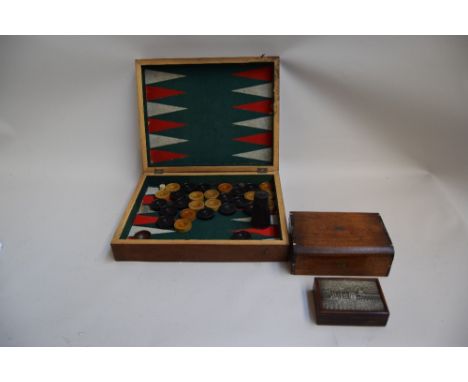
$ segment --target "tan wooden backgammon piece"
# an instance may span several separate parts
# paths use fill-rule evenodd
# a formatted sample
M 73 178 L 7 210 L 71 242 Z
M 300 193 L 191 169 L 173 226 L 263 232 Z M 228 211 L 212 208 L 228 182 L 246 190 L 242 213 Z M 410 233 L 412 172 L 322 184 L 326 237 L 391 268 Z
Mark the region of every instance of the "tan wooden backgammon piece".
M 181 232 L 184 233 L 190 231 L 192 228 L 192 224 L 191 220 L 184 218 L 180 218 L 182 219 L 177 219 L 174 224 L 174 227 L 177 232 Z
M 204 197 L 207 199 L 214 199 L 218 197 L 219 196 L 219 192 L 216 190 L 214 189 L 210 189 L 204 192 Z
M 220 193 L 227 193 L 231 192 L 233 188 L 232 184 L 228 183 L 222 183 L 217 186 L 219 187 L 217 187 Z
M 263 182 L 259 184 L 259 189 L 263 191 L 271 191 L 272 189 L 271 183 L 269 182 Z
M 219 199 L 209 199 L 205 201 L 205 206 L 214 210 L 214 211 L 218 211 L 222 203 Z
M 202 201 L 204 199 L 204 195 L 203 192 L 199 191 L 194 191 L 189 194 L 189 199 L 193 201 Z
M 244 193 L 244 198 L 249 201 L 253 201 L 255 196 L 255 191 L 248 191 Z
M 170 192 L 165 189 L 161 190 L 160 190 L 155 193 L 155 197 L 159 199 L 163 199 L 169 201 L 170 199 Z
M 202 210 L 205 206 L 203 201 L 201 200 L 194 200 L 189 203 L 189 208 L 195 211 L 197 211 Z
M 169 191 L 170 192 L 174 192 L 179 191 L 181 187 L 180 184 L 176 183 L 170 183 L 166 185 L 165 190 Z
M 188 219 L 192 221 L 196 220 L 196 214 L 195 210 L 188 208 L 183 210 L 180 213 L 180 217 L 186 219 Z

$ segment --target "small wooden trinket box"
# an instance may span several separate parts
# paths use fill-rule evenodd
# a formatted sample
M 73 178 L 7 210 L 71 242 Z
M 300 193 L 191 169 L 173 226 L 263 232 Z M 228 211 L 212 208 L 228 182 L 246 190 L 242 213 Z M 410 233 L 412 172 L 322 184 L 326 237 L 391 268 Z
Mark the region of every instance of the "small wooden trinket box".
M 336 278 L 316 278 L 314 284 L 314 289 L 313 293 L 316 319 L 318 325 L 348 325 L 371 326 L 386 326 L 389 316 L 389 311 L 378 279 Z
M 136 60 L 136 76 L 140 139 L 142 156 L 142 174 L 114 235 L 111 245 L 115 260 L 157 261 L 287 261 L 289 253 L 289 241 L 279 175 L 279 57 L 228 57 L 224 58 L 156 59 Z M 264 188 L 269 191 L 268 207 L 270 214 L 269 225 L 259 227 L 252 223 L 252 202 L 246 195 L 250 192 Z
M 394 248 L 381 217 L 378 213 L 324 212 L 291 212 L 290 217 L 292 249 L 291 260 L 291 274 L 304 275 L 376 276 L 388 276 L 394 256 Z

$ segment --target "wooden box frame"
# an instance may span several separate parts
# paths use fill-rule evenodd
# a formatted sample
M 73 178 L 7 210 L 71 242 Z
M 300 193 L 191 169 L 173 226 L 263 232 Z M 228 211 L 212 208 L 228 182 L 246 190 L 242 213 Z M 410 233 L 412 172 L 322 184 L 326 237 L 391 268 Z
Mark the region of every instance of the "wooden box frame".
M 142 153 L 143 173 L 120 221 L 111 243 L 115 260 L 153 261 L 288 261 L 289 247 L 289 242 L 284 205 L 281 189 L 279 173 L 279 57 L 233 57 L 231 58 L 199 58 L 177 59 L 155 59 L 135 60 L 140 138 Z M 206 166 L 150 167 L 148 163 L 142 88 L 142 66 L 149 65 L 211 64 L 256 63 L 272 63 L 274 67 L 273 110 L 273 162 L 271 166 Z M 194 176 L 201 175 L 272 175 L 276 192 L 279 225 L 282 238 L 275 240 L 142 240 L 122 239 L 121 235 L 134 205 L 147 177 L 170 175 Z

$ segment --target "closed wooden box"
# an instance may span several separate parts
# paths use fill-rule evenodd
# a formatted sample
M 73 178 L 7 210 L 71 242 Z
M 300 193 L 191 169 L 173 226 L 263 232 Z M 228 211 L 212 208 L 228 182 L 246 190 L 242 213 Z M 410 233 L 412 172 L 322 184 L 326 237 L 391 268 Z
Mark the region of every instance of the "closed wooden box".
M 394 256 L 394 249 L 390 238 L 381 217 L 378 213 L 326 212 L 290 212 L 291 244 L 291 273 L 300 275 L 388 276 Z
M 240 57 L 232 58 L 160 59 L 136 60 L 136 72 L 140 135 L 143 172 L 111 242 L 115 260 L 160 261 L 284 261 L 288 259 L 289 243 L 279 173 L 279 57 Z M 208 183 L 214 187 L 221 183 L 253 183 L 270 182 L 273 190 L 271 225 L 263 229 L 252 229 L 247 215 L 240 211 L 231 216 L 216 215 L 211 221 L 193 221 L 192 231 L 184 233 L 169 229 L 158 229 L 155 225 L 159 215 L 149 208 L 161 184 L 185 182 L 198 184 Z M 232 233 L 239 230 L 246 230 L 252 234 L 252 240 L 230 240 Z M 152 235 L 147 239 L 134 239 L 134 233 L 140 230 L 148 230 Z
M 345 325 L 368 326 L 386 326 L 390 313 L 378 279 L 348 278 L 315 278 L 313 294 L 316 320 L 318 325 Z

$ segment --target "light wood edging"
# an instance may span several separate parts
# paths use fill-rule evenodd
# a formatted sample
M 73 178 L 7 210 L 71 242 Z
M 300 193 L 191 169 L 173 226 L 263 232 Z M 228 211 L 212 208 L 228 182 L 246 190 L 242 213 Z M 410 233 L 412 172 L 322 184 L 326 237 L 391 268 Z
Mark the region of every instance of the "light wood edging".
M 185 244 L 204 245 L 208 244 L 213 245 L 282 245 L 289 244 L 284 207 L 279 176 L 276 172 L 258 175 L 273 175 L 275 186 L 277 201 L 280 227 L 282 239 L 276 240 L 248 240 L 244 241 L 222 240 L 190 240 L 186 239 L 180 240 L 175 239 L 171 240 L 140 240 L 120 239 L 123 230 L 138 196 L 145 181 L 148 176 L 158 177 L 166 175 L 159 175 L 143 173 L 140 178 L 135 190 L 122 217 L 112 240 L 110 244 L 128 244 L 132 245 L 147 244 L 167 245 L 178 244 Z M 184 176 L 217 175 L 253 175 L 249 172 L 225 172 L 223 173 L 173 173 L 172 176 Z

